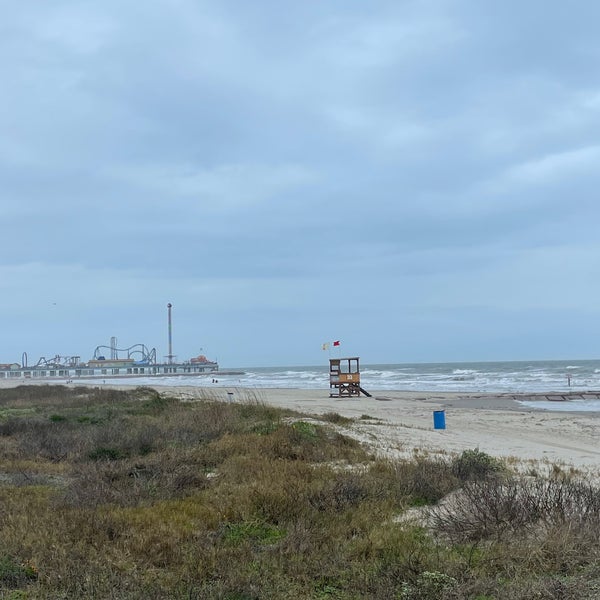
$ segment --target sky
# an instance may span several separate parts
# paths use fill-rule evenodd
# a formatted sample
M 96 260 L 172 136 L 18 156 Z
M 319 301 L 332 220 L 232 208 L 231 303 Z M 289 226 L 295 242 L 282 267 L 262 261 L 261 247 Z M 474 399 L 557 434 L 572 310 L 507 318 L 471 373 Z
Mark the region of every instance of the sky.
M 30 364 L 57 354 L 91 359 L 95 348 L 117 337 L 119 349 L 143 342 L 161 358 L 168 353 L 167 303 L 173 303 L 173 352 L 181 361 L 203 353 L 224 367 L 314 365 L 328 362 L 321 344 L 340 339 L 342 355 L 360 356 L 363 363 L 434 362 L 600 358 L 600 36 L 600 3 L 591 0 L 574 2 L 463 0 L 328 0 L 297 2 L 274 0 L 205 0 L 0 2 L 0 362 L 20 362 L 25 351 Z

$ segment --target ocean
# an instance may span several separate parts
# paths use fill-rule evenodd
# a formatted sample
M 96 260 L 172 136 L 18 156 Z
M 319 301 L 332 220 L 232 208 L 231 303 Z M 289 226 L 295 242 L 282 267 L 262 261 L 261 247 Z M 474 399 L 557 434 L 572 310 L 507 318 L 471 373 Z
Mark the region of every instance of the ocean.
M 465 392 L 538 392 L 600 390 L 600 360 L 495 362 L 457 363 L 383 364 L 361 364 L 361 386 L 367 390 L 387 390 Z M 195 385 L 204 386 L 208 384 L 227 387 L 274 388 L 297 388 L 308 389 L 329 388 L 328 364 L 316 366 L 256 367 L 222 368 L 223 372 L 205 377 L 192 377 L 144 378 L 128 379 L 129 383 L 143 385 L 147 384 L 168 386 Z M 236 371 L 244 374 L 226 375 L 225 371 Z M 118 383 L 124 380 L 107 379 L 106 383 Z M 212 378 L 219 380 L 212 384 Z
M 600 360 L 585 360 L 451 363 L 387 364 L 361 364 L 361 385 L 365 390 L 390 391 L 466 392 L 499 393 L 558 392 L 600 390 Z M 210 374 L 205 377 L 127 378 L 127 383 L 132 385 L 173 386 L 208 386 L 231 388 L 292 388 L 329 390 L 328 364 L 313 366 L 223 368 L 223 373 Z M 600 411 L 600 400 L 575 400 L 567 402 L 534 403 L 536 407 L 556 410 Z M 123 384 L 125 380 L 106 378 L 105 383 Z M 225 371 L 234 371 L 239 373 L 227 375 Z M 97 384 L 98 380 L 89 380 L 89 384 Z
M 514 362 L 446 363 L 400 364 L 371 364 L 361 365 L 361 386 L 367 390 L 387 390 L 465 392 L 535 392 L 570 391 L 600 389 L 600 361 L 587 360 L 583 361 L 538 361 Z M 327 388 L 329 384 L 328 366 L 304 367 L 251 368 L 242 370 L 246 374 L 237 377 L 238 385 L 246 387 Z M 232 384 L 224 380 L 224 384 Z

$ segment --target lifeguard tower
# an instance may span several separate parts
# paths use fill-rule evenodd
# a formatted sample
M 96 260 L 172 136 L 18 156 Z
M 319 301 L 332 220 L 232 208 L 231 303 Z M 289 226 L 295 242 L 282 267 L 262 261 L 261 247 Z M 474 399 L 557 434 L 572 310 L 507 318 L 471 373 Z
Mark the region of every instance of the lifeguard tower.
M 330 366 L 330 397 L 349 397 L 360 396 L 361 392 L 368 397 L 372 396 L 360 387 L 359 357 L 350 357 L 348 358 L 337 358 L 329 360 Z

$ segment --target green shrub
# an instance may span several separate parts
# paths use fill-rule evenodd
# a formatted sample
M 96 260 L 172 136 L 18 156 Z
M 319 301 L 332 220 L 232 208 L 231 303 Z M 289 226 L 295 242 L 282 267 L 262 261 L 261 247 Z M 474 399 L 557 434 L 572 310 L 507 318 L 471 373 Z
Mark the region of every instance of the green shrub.
M 223 526 L 222 536 L 224 540 L 234 544 L 238 544 L 247 541 L 262 544 L 272 544 L 284 538 L 286 534 L 282 528 L 264 522 L 256 521 L 248 521 L 250 522 L 228 523 Z
M 137 397 L 144 400 L 141 406 L 143 410 L 142 412 L 146 412 L 150 414 L 160 414 L 177 404 L 179 401 L 170 397 L 162 396 L 157 392 L 149 388 L 138 387 L 135 391 L 136 398 Z
M 56 414 L 52 414 L 51 416 L 50 414 L 49 420 L 56 423 L 59 422 L 63 422 L 67 421 L 67 417 L 66 417 L 63 415 Z
M 5 587 L 12 588 L 19 587 L 33 580 L 37 579 L 38 575 L 37 569 L 30 563 L 20 561 L 14 557 L 9 555 L 5 555 L 0 558 L 0 584 Z
M 317 427 L 313 424 L 303 421 L 297 421 L 292 424 L 292 429 L 297 433 L 300 440 L 316 440 L 318 431 Z
M 98 447 L 88 453 L 88 458 L 93 461 L 110 460 L 118 460 L 126 458 L 128 456 L 120 449 L 116 448 L 102 447 Z
M 460 456 L 456 457 L 452 462 L 452 473 L 462 481 L 485 479 L 490 476 L 499 474 L 504 470 L 504 466 L 502 462 L 495 458 L 477 449 L 463 451 Z
M 336 412 L 328 412 L 321 415 L 321 418 L 326 421 L 339 425 L 348 425 L 353 423 L 353 419 L 343 416 Z
M 82 415 L 76 419 L 78 423 L 87 424 L 97 424 L 101 421 L 97 418 L 86 415 Z

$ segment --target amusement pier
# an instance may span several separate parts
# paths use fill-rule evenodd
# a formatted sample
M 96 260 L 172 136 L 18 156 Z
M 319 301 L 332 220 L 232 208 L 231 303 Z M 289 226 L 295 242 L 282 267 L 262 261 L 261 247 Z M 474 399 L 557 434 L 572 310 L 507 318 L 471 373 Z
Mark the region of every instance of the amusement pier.
M 177 362 L 172 347 L 172 304 L 168 302 L 168 354 L 162 362 L 157 361 L 155 348 L 150 349 L 143 344 L 138 344 L 125 348 L 117 348 L 117 337 L 112 337 L 109 346 L 97 346 L 91 359 L 83 363 L 80 356 L 65 356 L 57 355 L 49 359 L 42 357 L 33 365 L 29 366 L 27 352 L 23 353 L 21 363 L 10 363 L 0 364 L 0 379 L 62 379 L 73 380 L 82 378 L 151 377 L 184 376 L 204 375 L 219 371 L 218 362 L 209 360 L 202 354 L 183 362 Z

